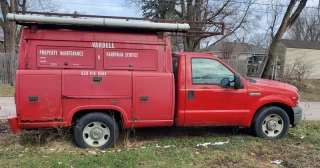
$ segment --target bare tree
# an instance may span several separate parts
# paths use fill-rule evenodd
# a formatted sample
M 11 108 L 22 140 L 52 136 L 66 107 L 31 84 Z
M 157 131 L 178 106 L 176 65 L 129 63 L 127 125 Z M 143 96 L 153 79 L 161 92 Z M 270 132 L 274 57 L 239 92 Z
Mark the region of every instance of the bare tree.
M 302 41 L 320 41 L 320 18 L 318 14 L 318 10 L 314 8 L 308 8 L 310 9 L 305 9 L 289 31 L 288 30 L 288 35 L 290 39 L 292 39 Z
M 21 33 L 21 27 L 16 25 L 15 22 L 7 21 L 6 17 L 8 13 L 14 13 L 17 11 L 27 11 L 25 10 L 34 11 L 40 11 L 51 12 L 56 11 L 59 9 L 59 5 L 58 5 L 50 0 L 49 0 L 44 3 L 40 0 L 34 0 L 30 1 L 24 0 L 0 0 L 1 9 L 0 24 L 0 25 L 3 30 L 4 36 L 4 44 L 5 52 L 12 53 L 17 53 L 18 49 L 17 47 L 20 39 Z
M 266 48 L 269 46 L 270 40 L 271 39 L 270 36 L 269 36 L 265 33 L 253 33 L 249 35 L 248 43 L 252 44 L 259 47 Z
M 134 4 L 143 11 L 143 17 L 147 18 L 162 19 L 175 19 L 191 21 L 224 22 L 226 26 L 225 27 L 225 35 L 219 37 L 214 43 L 217 43 L 229 36 L 233 34 L 238 29 L 242 28 L 243 24 L 247 23 L 247 18 L 249 14 L 249 10 L 251 6 L 254 2 L 254 0 L 250 0 L 244 3 L 239 3 L 235 1 L 229 0 L 215 1 L 217 0 L 169 0 L 171 1 L 163 0 L 156 0 L 152 1 L 142 0 L 126 0 L 126 2 L 130 4 Z M 184 51 L 194 51 L 200 48 L 200 43 L 205 37 L 187 37 L 181 38 L 181 37 L 176 39 L 180 41 L 183 39 Z M 194 23 L 193 27 L 198 27 L 200 31 L 206 32 L 219 30 L 221 28 L 214 26 L 207 26 L 204 24 L 198 24 Z M 236 10 L 239 9 L 244 9 L 245 10 Z
M 231 58 L 234 51 L 235 46 L 236 48 L 236 43 L 224 41 L 222 41 L 221 44 L 221 46 L 220 50 L 222 54 L 221 57 L 223 59 L 229 59 Z
M 274 61 L 276 58 L 276 49 L 279 43 L 285 32 L 287 32 L 292 26 L 298 18 L 300 14 L 304 8 L 307 2 L 307 0 L 299 0 L 301 1 L 295 0 L 290 0 L 290 2 L 283 17 L 281 24 L 276 33 L 273 37 L 268 51 L 268 56 L 264 58 L 261 68 L 260 73 L 262 70 L 262 74 L 261 77 L 264 78 L 271 78 L 274 65 Z M 294 7 L 298 4 L 296 8 Z M 274 27 L 271 28 L 274 29 Z

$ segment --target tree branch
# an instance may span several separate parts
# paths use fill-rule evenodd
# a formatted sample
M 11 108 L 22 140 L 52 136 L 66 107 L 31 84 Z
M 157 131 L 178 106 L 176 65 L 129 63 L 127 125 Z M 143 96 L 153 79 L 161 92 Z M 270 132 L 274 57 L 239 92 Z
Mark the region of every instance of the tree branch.
M 301 12 L 304 8 L 306 6 L 307 0 L 301 0 L 299 4 L 299 5 L 295 11 L 291 16 L 288 21 L 288 24 L 285 30 L 286 31 L 291 28 L 291 27 L 297 19 L 299 16 Z
M 184 18 L 185 16 L 185 4 L 184 0 L 180 0 L 181 12 L 181 18 Z
M 271 27 L 270 25 L 271 32 L 271 36 L 273 39 L 274 35 L 274 28 L 276 23 L 277 17 L 278 15 L 276 11 L 273 18 L 273 21 Z
M 9 6 L 9 5 L 7 1 L 8 0 L 0 0 L 1 9 L 3 17 L 3 21 L 7 20 L 6 19 L 7 12 L 8 14 L 10 9 Z
M 23 4 L 20 4 L 20 0 L 17 0 L 18 5 L 19 5 L 21 8 Z
M 13 13 L 17 10 L 17 5 L 16 4 L 17 0 L 10 0 L 10 12 Z
M 0 25 L 3 29 L 4 27 L 4 23 L 2 19 L 0 17 Z
M 279 39 L 277 38 L 282 37 L 286 29 L 286 25 L 287 25 L 289 19 L 295 4 L 296 4 L 297 0 L 291 0 L 289 5 L 284 16 L 281 24 L 274 38 Z
M 232 0 L 226 0 L 228 1 L 224 4 L 223 5 L 220 9 L 215 12 L 210 18 L 207 18 L 207 21 L 210 21 L 211 20 L 220 14 L 221 14 L 221 13 L 227 6 L 231 1 Z
M 182 12 L 177 11 L 179 10 L 174 9 L 174 14 L 178 15 L 180 19 L 181 18 L 184 16 L 182 16 Z
M 218 40 L 211 45 L 213 45 L 218 43 L 227 37 L 232 34 L 239 28 L 240 28 L 240 27 L 244 21 L 247 15 L 252 4 L 251 2 L 246 9 L 246 10 L 243 17 L 242 18 L 238 25 L 231 31 L 226 34 Z

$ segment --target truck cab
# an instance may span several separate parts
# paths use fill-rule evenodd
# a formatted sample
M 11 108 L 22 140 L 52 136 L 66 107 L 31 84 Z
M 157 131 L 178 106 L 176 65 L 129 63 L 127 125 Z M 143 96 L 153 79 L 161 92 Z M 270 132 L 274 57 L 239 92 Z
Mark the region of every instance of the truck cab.
M 298 106 L 299 100 L 299 96 L 296 87 L 285 83 L 262 79 L 249 78 L 241 76 L 221 59 L 211 54 L 199 53 L 176 53 L 173 57 L 173 68 L 175 76 L 176 86 L 177 104 L 176 113 L 181 123 L 176 125 L 191 126 L 195 126 L 224 125 L 233 126 L 250 127 L 262 111 L 268 109 L 285 110 L 288 116 L 288 122 L 294 126 L 301 120 L 302 109 Z M 284 127 L 284 122 L 280 116 L 274 115 L 270 115 L 268 120 L 263 121 L 265 129 L 264 130 L 265 135 L 262 137 L 268 137 L 274 139 L 267 134 L 279 135 L 281 131 L 279 129 Z M 275 126 L 280 128 L 275 129 L 267 129 L 268 123 L 270 126 L 271 122 Z
M 113 146 L 118 137 L 120 128 L 126 128 L 173 126 L 179 127 L 194 126 L 235 126 L 251 128 L 253 134 L 259 137 L 269 139 L 276 139 L 283 138 L 287 133 L 290 125 L 294 126 L 298 124 L 302 116 L 297 89 L 292 85 L 268 80 L 248 78 L 240 75 L 223 61 L 213 54 L 197 52 L 187 52 L 171 53 L 170 36 L 159 33 L 158 29 L 164 32 L 170 30 L 175 32 L 184 29 L 188 29 L 188 25 L 172 23 L 133 24 L 125 22 L 109 22 L 119 26 L 126 26 L 125 30 L 114 29 L 110 30 L 105 27 L 108 21 L 104 19 L 85 22 L 81 19 L 54 17 L 45 17 L 10 14 L 6 19 L 16 21 L 25 26 L 22 32 L 19 51 L 15 98 L 17 114 L 7 117 L 13 132 L 18 132 L 22 129 L 55 128 L 73 127 L 74 131 L 74 138 L 77 145 L 84 148 L 89 147 L 104 148 Z M 132 27 L 139 30 L 128 32 L 127 27 Z M 77 25 L 64 25 L 70 22 Z M 141 32 L 141 28 L 148 30 Z

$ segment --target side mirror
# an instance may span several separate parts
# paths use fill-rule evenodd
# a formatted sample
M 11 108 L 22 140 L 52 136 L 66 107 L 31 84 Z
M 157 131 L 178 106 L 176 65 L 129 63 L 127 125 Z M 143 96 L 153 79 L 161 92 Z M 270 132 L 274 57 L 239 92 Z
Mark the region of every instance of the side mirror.
M 240 89 L 242 87 L 241 83 L 241 79 L 239 74 L 237 72 L 234 76 L 234 89 Z
M 220 86 L 225 88 L 230 87 L 230 81 L 228 77 L 226 77 L 222 79 L 220 83 Z

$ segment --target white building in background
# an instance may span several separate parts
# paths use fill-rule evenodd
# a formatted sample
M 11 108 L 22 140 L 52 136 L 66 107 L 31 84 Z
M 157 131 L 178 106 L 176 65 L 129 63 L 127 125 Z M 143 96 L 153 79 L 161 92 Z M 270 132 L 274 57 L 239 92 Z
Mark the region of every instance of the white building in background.
M 304 61 L 304 63 L 307 63 L 312 67 L 311 74 L 306 78 L 311 79 L 320 79 L 320 42 L 309 42 L 293 40 L 282 39 L 280 44 L 278 48 L 278 53 L 279 57 L 283 57 L 284 59 L 284 67 L 281 71 L 290 71 L 295 61 Z

